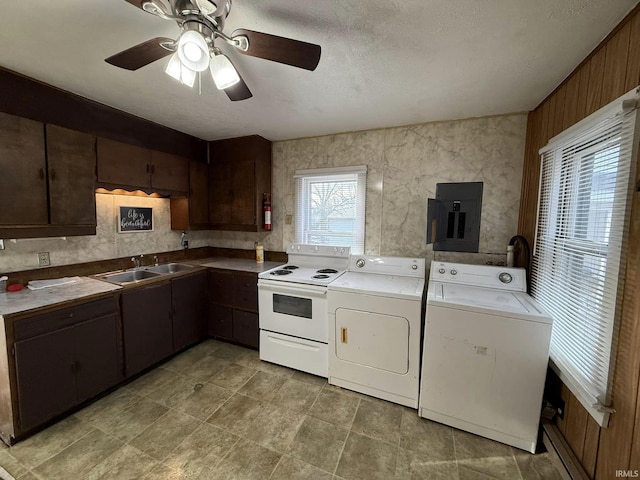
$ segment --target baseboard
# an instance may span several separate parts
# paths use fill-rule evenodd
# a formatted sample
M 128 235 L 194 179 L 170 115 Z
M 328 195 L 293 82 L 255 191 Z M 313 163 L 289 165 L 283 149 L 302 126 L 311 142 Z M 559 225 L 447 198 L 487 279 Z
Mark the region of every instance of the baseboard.
M 552 423 L 543 422 L 543 443 L 554 460 L 556 464 L 557 468 L 564 480 L 591 480 L 585 471 L 579 460 L 573 452 L 556 425 Z

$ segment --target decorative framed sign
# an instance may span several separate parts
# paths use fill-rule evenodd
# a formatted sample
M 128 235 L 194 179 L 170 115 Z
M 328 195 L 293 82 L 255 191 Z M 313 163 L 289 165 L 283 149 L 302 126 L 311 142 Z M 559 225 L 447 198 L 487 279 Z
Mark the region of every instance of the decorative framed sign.
M 119 206 L 118 225 L 118 233 L 124 233 L 146 231 L 153 231 L 153 207 L 137 207 Z

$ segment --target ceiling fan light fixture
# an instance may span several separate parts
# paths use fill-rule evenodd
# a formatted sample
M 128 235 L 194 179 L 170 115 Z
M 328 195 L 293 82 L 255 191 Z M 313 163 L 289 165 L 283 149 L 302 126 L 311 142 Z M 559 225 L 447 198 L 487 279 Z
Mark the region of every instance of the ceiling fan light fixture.
M 203 36 L 195 30 L 187 30 L 179 37 L 177 53 L 182 64 L 192 71 L 199 72 L 206 70 L 209 65 L 209 48 Z
M 232 86 L 239 82 L 240 78 L 235 68 L 229 59 L 223 54 L 214 54 L 211 58 L 209 65 L 214 82 L 219 90 L 223 90 Z
M 190 69 L 184 65 L 181 61 L 177 52 L 171 56 L 165 68 L 165 73 L 179 81 L 184 84 L 190 87 L 194 85 L 196 76 L 196 72 Z

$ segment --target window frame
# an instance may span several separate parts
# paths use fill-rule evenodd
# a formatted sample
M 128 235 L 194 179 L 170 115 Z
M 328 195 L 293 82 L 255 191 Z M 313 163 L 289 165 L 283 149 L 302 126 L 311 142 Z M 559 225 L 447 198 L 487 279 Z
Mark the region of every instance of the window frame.
M 553 138 L 540 151 L 541 157 L 536 234 L 532 261 L 531 294 L 555 318 L 550 351 L 550 365 L 599 425 L 607 426 L 610 414 L 611 388 L 617 348 L 617 333 L 624 280 L 628 224 L 638 146 L 637 121 L 638 89 L 634 89 Z M 590 209 L 598 206 L 598 200 L 593 183 L 598 154 L 610 148 L 618 148 L 618 152 L 604 153 L 604 168 L 616 167 L 615 180 L 608 181 L 612 190 L 608 221 L 602 226 L 596 222 L 591 233 L 603 233 L 604 241 L 589 238 Z M 604 258 L 593 280 L 584 276 L 584 268 L 589 262 L 587 257 Z M 566 290 L 584 283 L 598 288 L 587 291 L 595 299 L 585 306 L 586 290 Z M 583 171 L 585 160 L 591 156 L 591 173 L 585 175 Z M 580 315 L 591 305 L 590 315 Z M 588 207 L 587 213 L 577 210 L 582 207 Z M 608 159 L 608 155 L 616 155 L 614 162 Z M 600 367 L 595 366 L 595 361 L 600 361 Z M 575 364 L 578 354 L 583 355 Z M 599 265 L 592 258 L 592 265 Z M 561 287 L 564 294 L 557 293 Z
M 294 176 L 296 184 L 295 197 L 296 223 L 296 243 L 338 246 L 347 246 L 351 247 L 351 253 L 364 254 L 366 214 L 366 188 L 367 166 L 355 166 L 353 167 L 343 167 L 297 170 Z M 314 182 L 343 182 L 352 180 L 356 182 L 355 203 L 355 227 L 353 233 L 347 233 L 338 231 L 332 232 L 325 230 L 311 230 L 309 223 L 311 216 L 310 210 L 311 187 Z M 341 237 L 353 239 L 353 243 L 336 243 L 314 242 L 309 239 L 312 234 L 319 236 L 323 234 L 330 235 L 333 239 Z

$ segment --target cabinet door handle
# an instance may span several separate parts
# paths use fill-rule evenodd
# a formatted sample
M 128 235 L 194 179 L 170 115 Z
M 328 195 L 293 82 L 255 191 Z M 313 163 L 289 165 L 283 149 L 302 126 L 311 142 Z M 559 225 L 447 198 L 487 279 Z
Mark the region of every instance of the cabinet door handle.
M 43 168 L 40 168 L 39 171 L 39 176 L 40 180 L 44 180 L 45 178 L 45 173 Z
M 155 174 L 155 165 L 151 165 L 151 174 Z
M 146 164 L 146 173 L 150 173 L 150 165 L 148 164 Z
M 341 343 L 346 344 L 348 343 L 348 329 L 344 327 L 341 327 Z
M 50 180 L 54 181 L 56 177 L 56 174 L 55 169 L 50 169 L 49 172 L 49 176 Z

